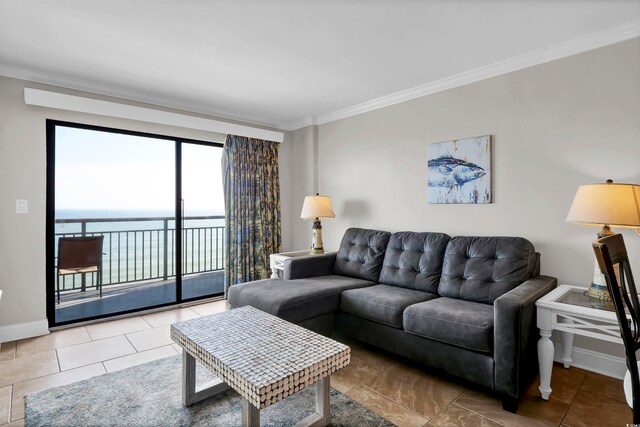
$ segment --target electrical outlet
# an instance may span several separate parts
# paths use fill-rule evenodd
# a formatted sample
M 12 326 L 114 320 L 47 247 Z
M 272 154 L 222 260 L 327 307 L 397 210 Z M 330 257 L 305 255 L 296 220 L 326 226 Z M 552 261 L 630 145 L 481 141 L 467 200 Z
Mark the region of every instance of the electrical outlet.
M 24 199 L 17 199 L 16 202 L 16 213 L 19 214 L 27 214 L 28 212 L 28 200 Z

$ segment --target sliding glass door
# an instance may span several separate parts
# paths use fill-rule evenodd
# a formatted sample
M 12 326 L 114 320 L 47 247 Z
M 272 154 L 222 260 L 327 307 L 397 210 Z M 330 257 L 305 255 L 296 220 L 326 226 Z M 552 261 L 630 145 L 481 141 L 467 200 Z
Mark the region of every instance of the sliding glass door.
M 72 323 L 175 304 L 187 300 L 215 296 L 222 293 L 224 216 L 220 167 L 221 145 L 217 144 L 54 121 L 48 121 L 47 303 L 49 320 L 52 326 Z
M 203 144 L 183 143 L 181 147 L 182 229 L 182 269 L 183 277 L 181 290 L 183 299 L 190 299 L 223 293 L 224 259 L 224 231 L 225 223 L 222 187 L 221 160 L 222 148 Z

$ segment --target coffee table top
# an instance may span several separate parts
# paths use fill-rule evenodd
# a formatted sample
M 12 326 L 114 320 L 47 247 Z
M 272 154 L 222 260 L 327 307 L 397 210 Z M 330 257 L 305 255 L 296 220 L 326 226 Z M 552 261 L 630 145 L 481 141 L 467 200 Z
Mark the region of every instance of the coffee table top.
M 350 363 L 350 347 L 249 306 L 225 312 L 177 323 L 171 325 L 171 338 L 198 361 L 258 408 L 264 408 L 328 376 Z

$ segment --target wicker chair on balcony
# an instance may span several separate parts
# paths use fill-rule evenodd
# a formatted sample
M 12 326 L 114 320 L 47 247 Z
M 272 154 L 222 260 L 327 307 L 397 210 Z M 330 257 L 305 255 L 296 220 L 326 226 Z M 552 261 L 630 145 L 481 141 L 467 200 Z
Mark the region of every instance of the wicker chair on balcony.
M 629 263 L 629 259 L 622 234 L 614 234 L 597 240 L 593 243 L 593 247 L 599 267 L 606 280 L 608 290 L 612 298 L 620 329 L 621 335 L 625 349 L 628 372 L 631 382 L 631 396 L 627 395 L 628 391 L 625 386 L 625 393 L 628 401 L 633 410 L 633 421 L 634 425 L 640 424 L 640 382 L 638 362 L 635 352 L 640 349 L 640 304 L 635 284 Z M 616 264 L 618 268 L 617 276 L 615 268 Z
M 56 288 L 58 305 L 60 302 L 60 280 L 61 276 L 73 274 L 77 274 L 96 273 L 96 290 L 99 290 L 102 299 L 102 268 L 103 242 L 104 236 L 100 236 L 80 237 L 65 237 L 59 239 L 58 245 L 57 281 Z

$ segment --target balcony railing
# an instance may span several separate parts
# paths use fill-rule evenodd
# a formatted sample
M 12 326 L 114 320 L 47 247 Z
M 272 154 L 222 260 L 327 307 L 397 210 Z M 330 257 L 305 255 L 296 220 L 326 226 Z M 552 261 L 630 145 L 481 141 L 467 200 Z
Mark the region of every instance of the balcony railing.
M 175 219 L 170 217 L 103 218 L 56 219 L 55 247 L 57 252 L 58 238 L 103 235 L 103 286 L 154 280 L 167 280 L 176 276 L 175 265 Z M 224 270 L 224 216 L 192 216 L 183 218 L 182 253 L 182 266 L 184 275 Z M 83 290 L 87 287 L 94 286 L 95 276 L 76 274 L 61 277 L 60 284 L 61 290 Z

